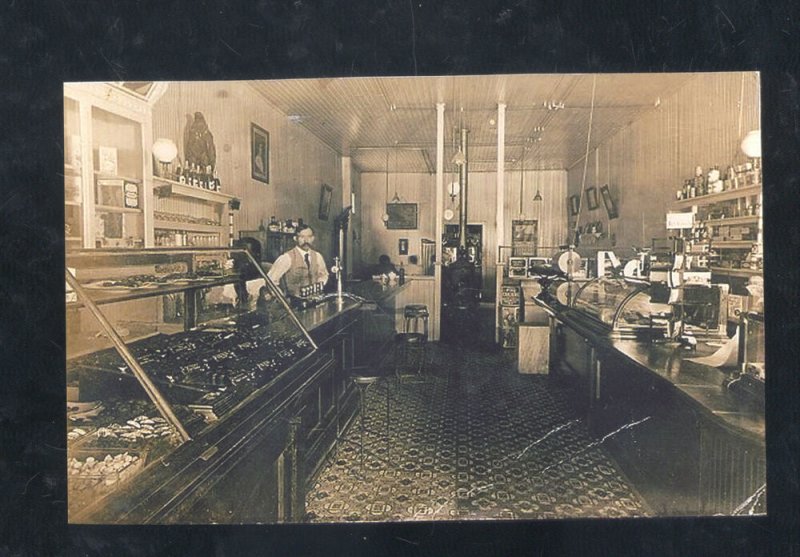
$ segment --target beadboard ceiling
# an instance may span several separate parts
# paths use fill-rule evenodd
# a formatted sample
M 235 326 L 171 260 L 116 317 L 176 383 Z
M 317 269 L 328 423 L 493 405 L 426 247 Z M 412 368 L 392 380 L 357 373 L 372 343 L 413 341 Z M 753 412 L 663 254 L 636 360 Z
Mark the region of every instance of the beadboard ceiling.
M 649 110 L 657 110 L 661 100 L 688 82 L 693 73 L 667 74 L 569 74 L 303 79 L 248 82 L 271 104 L 286 115 L 291 123 L 305 128 L 342 155 L 349 155 L 357 168 L 363 172 L 435 172 L 436 138 L 436 103 L 445 103 L 445 160 L 449 161 L 455 151 L 457 131 L 461 126 L 469 130 L 469 168 L 473 171 L 495 171 L 497 155 L 497 103 L 506 103 L 506 169 L 566 169 L 580 161 L 584 155 L 591 121 L 590 150 Z M 593 88 L 595 99 L 592 111 Z

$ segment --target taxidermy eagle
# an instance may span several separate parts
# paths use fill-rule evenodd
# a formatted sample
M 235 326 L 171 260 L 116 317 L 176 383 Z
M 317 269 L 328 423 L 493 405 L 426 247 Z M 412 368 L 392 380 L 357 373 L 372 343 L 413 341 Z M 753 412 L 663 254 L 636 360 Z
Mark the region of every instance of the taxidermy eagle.
M 198 163 L 203 170 L 209 165 L 214 169 L 216 165 L 216 152 L 213 137 L 201 112 L 196 112 L 192 123 L 187 126 L 184 138 L 184 149 L 186 160 L 197 165 Z

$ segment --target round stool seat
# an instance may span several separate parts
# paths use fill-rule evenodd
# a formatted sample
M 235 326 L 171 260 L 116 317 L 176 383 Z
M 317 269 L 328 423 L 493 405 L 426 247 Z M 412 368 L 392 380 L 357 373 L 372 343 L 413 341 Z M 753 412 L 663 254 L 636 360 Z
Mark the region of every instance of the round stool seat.
M 378 380 L 378 376 L 356 376 L 352 378 L 356 385 L 361 385 L 366 386 L 370 385 L 374 383 Z
M 395 337 L 396 342 L 400 343 L 409 344 L 423 343 L 428 339 L 424 333 L 398 333 Z
M 427 339 L 428 331 L 428 324 L 429 314 L 427 306 L 424 304 L 408 304 L 404 306 L 404 320 L 403 333 L 415 333 L 422 332 Z
M 429 317 L 428 307 L 424 304 L 407 304 L 404 308 L 404 317 L 408 318 L 421 317 Z

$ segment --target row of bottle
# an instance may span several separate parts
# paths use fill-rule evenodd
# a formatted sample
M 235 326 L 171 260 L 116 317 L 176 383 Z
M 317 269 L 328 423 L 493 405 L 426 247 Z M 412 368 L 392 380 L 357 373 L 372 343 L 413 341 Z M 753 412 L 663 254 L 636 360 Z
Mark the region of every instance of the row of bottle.
M 278 221 L 275 216 L 271 216 L 269 222 L 265 225 L 263 222 L 260 226 L 260 230 L 266 230 L 270 232 L 276 232 L 293 233 L 303 226 L 303 218 L 293 219 L 288 219 L 285 221 Z
M 200 233 L 181 231 L 161 231 L 157 230 L 155 233 L 154 242 L 157 247 L 181 247 L 185 246 L 204 247 L 215 247 L 219 246 L 219 235 L 214 233 Z
M 729 269 L 747 269 L 755 271 L 763 269 L 763 254 L 758 245 L 754 243 L 749 249 L 726 250 L 721 251 L 717 260 L 715 261 L 714 266 Z
M 734 202 L 732 203 L 717 203 L 711 206 L 711 209 L 704 215 L 703 220 L 723 220 L 727 218 L 731 218 L 761 216 L 761 203 L 740 203 Z
M 187 160 L 182 166 L 179 161 L 176 171 L 176 179 L 178 182 L 202 189 L 217 192 L 221 192 L 221 183 L 216 173 L 216 169 L 209 165 L 204 166 L 193 163 Z
M 681 200 L 688 199 L 759 184 L 761 180 L 760 167 L 758 158 L 741 165 L 727 167 L 724 177 L 717 165 L 705 173 L 700 165 L 696 167 L 694 178 L 685 180 L 681 190 L 676 191 L 676 199 Z

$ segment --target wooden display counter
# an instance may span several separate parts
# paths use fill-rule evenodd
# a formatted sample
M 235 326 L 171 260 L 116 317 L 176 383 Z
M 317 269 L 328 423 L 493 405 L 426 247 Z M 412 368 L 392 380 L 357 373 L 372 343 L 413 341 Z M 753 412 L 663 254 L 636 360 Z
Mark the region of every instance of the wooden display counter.
M 765 492 L 766 473 L 764 409 L 757 401 L 746 399 L 726 387 L 727 375 L 718 369 L 691 362 L 689 358 L 707 355 L 718 349 L 700 342 L 696 353 L 672 344 L 656 344 L 633 340 L 613 340 L 595 330 L 571 310 L 555 311 L 551 321 L 551 375 L 569 381 L 575 388 L 577 407 L 586 418 L 592 431 L 610 451 L 657 515 L 685 515 L 765 512 Z
M 394 312 L 384 318 L 382 307 L 392 307 L 396 294 L 403 288 L 383 289 L 378 286 L 361 286 L 358 299 L 344 298 L 340 305 L 335 298 L 317 306 L 296 312 L 296 317 L 311 335 L 318 349 L 298 361 L 253 394 L 237 408 L 199 436 L 184 443 L 157 461 L 149 462 L 141 473 L 96 504 L 70 519 L 71 523 L 178 524 L 303 522 L 305 494 L 326 457 L 357 411 L 357 399 L 351 377 L 354 367 L 371 367 L 385 353 L 375 350 L 377 344 L 387 344 L 394 336 Z

